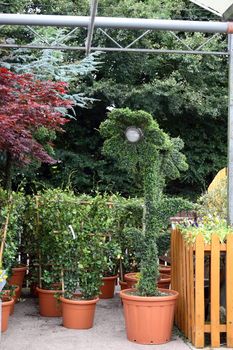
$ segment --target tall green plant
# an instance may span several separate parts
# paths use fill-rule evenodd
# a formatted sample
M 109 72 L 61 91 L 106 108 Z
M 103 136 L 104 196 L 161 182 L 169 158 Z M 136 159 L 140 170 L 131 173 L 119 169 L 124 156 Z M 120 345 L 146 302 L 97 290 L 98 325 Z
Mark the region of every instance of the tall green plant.
M 106 139 L 104 143 L 103 150 L 104 154 L 112 157 L 117 160 L 121 167 L 135 173 L 140 172 L 143 183 L 144 191 L 145 210 L 144 219 L 144 236 L 147 246 L 144 261 L 141 268 L 141 277 L 138 288 L 138 293 L 143 296 L 150 295 L 157 295 L 156 281 L 158 276 L 158 260 L 156 240 L 159 235 L 159 227 L 155 215 L 157 208 L 163 197 L 163 189 L 165 184 L 166 178 L 175 178 L 179 176 L 181 170 L 187 170 L 187 164 L 184 156 L 180 151 L 183 146 L 183 142 L 179 138 L 175 139 L 171 139 L 164 131 L 160 129 L 158 123 L 153 119 L 151 115 L 143 111 L 132 111 L 128 108 L 124 109 L 115 109 L 108 115 L 108 119 L 100 125 L 100 133 Z M 142 129 L 143 137 L 136 143 L 131 143 L 126 139 L 125 134 L 126 128 L 132 126 Z

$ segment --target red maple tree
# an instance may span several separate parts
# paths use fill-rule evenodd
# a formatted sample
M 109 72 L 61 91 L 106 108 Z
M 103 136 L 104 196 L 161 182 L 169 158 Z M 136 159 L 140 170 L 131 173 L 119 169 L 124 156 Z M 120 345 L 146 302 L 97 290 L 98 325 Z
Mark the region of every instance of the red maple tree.
M 0 150 L 5 152 L 7 157 L 6 166 L 10 162 L 16 162 L 20 165 L 28 164 L 33 159 L 48 163 L 52 163 L 57 162 L 45 151 L 45 145 L 40 144 L 34 137 L 35 132 L 44 127 L 49 130 L 59 131 L 63 131 L 62 126 L 69 121 L 58 108 L 71 108 L 73 102 L 65 97 L 67 90 L 67 85 L 63 82 L 42 81 L 38 80 L 31 74 L 24 74 L 20 75 L 12 72 L 5 68 L 0 68 Z

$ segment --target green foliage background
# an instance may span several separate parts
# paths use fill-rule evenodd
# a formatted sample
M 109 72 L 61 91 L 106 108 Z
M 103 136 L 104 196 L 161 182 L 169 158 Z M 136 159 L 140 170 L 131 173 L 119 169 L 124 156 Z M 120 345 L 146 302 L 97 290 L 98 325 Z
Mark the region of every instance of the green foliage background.
M 76 108 L 77 120 L 73 120 L 67 127 L 67 133 L 57 139 L 57 156 L 62 162 L 55 167 L 43 167 L 38 171 L 29 172 L 25 182 L 31 186 L 34 181 L 55 186 L 71 182 L 76 192 L 91 191 L 97 188 L 102 191 L 118 191 L 126 195 L 142 194 L 138 179 L 121 170 L 110 160 L 101 155 L 102 140 L 97 130 L 101 121 L 106 119 L 106 108 L 113 105 L 117 107 L 128 107 L 135 110 L 142 109 L 152 114 L 162 128 L 173 137 L 181 137 L 185 145 L 184 150 L 190 169 L 178 180 L 171 181 L 166 188 L 169 193 L 184 194 L 194 198 L 205 188 L 218 170 L 226 165 L 227 129 L 227 59 L 220 56 L 164 55 L 120 53 L 105 53 L 101 59 L 104 63 L 95 74 L 83 76 L 79 83 L 78 92 L 82 91 L 85 96 L 96 99 L 89 110 Z M 213 15 L 201 9 L 187 0 L 179 0 L 162 2 L 157 0 L 136 1 L 130 0 L 101 0 L 99 3 L 98 16 L 117 16 L 203 20 L 216 19 Z M 12 0 L 0 4 L 1 12 L 21 13 L 30 12 L 48 14 L 58 14 L 87 15 L 89 11 L 89 0 L 54 1 Z M 145 44 L 152 48 L 184 48 L 170 33 L 150 32 L 133 47 Z M 1 29 L 1 38 L 3 42 L 8 38 L 13 38 L 19 43 L 31 42 L 36 38 L 23 27 L 15 28 L 7 26 Z M 106 30 L 115 39 L 127 45 L 143 32 Z M 206 34 L 179 33 L 186 44 L 194 48 L 200 45 L 210 37 Z M 205 48 L 225 50 L 225 38 L 218 34 Z M 93 46 L 102 45 L 110 46 L 114 44 L 97 30 L 93 39 Z M 71 38 L 71 43 L 78 45 L 84 42 L 87 32 L 82 28 Z M 70 52 L 65 58 L 68 63 L 83 58 L 83 52 Z M 10 51 L 2 49 L 1 58 L 9 62 Z

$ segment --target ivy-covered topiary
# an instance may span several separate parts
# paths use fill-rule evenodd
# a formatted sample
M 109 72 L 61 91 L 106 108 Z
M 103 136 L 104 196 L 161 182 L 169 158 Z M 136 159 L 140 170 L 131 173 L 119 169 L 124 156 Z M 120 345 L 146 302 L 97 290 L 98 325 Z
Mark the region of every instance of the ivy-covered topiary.
M 178 177 L 181 172 L 188 168 L 185 157 L 180 151 L 183 147 L 183 142 L 180 138 L 172 139 L 162 130 L 152 116 L 144 111 L 132 111 L 128 108 L 124 109 L 115 109 L 108 115 L 108 119 L 101 123 L 100 128 L 100 132 L 105 140 L 103 147 L 103 153 L 115 159 L 121 167 L 133 173 L 140 173 L 143 182 L 144 190 L 144 220 L 143 231 L 147 249 L 146 250 L 141 269 L 141 277 L 138 286 L 138 295 L 149 296 L 158 294 L 156 285 L 156 281 L 158 276 L 158 257 L 156 244 L 156 240 L 160 233 L 161 226 L 156 214 L 163 198 L 163 189 L 167 178 L 173 179 Z M 125 135 L 126 129 L 131 126 L 141 129 L 143 136 L 137 143 L 131 143 L 127 140 Z

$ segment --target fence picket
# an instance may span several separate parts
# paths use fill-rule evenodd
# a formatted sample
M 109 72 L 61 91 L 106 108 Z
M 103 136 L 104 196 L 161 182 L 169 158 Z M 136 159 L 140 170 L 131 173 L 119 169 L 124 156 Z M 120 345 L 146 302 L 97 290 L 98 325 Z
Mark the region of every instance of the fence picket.
M 195 338 L 195 316 L 194 318 L 195 313 L 195 309 L 194 292 L 194 257 L 193 246 L 190 245 L 189 248 L 189 261 L 190 271 L 189 276 L 190 294 L 190 301 L 191 319 L 191 339 L 193 344 L 194 344 Z
M 231 348 L 233 347 L 233 295 L 232 291 L 233 281 L 233 234 L 229 235 L 228 234 L 227 243 L 226 265 L 226 312 L 227 334 L 227 346 Z
M 211 347 L 220 347 L 220 335 L 219 331 L 220 321 L 219 313 L 220 307 L 220 244 L 219 239 L 217 235 L 212 235 L 211 252 L 211 276 L 210 280 L 211 284 L 211 313 L 210 311 L 211 319 Z
M 189 247 L 186 245 L 184 246 L 186 258 L 185 265 L 186 274 L 185 277 L 186 282 L 187 298 L 187 310 L 186 314 L 187 322 L 187 330 L 186 335 L 190 341 L 191 337 L 192 328 L 191 319 L 191 299 L 190 301 L 191 296 L 190 289 L 191 287 L 189 279 L 190 269 L 189 251 Z
M 196 250 L 195 273 L 195 347 L 204 347 L 204 241 L 202 235 L 198 235 L 196 241 Z

